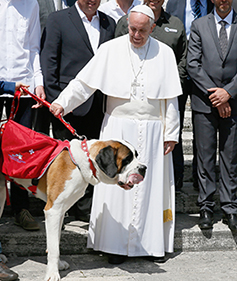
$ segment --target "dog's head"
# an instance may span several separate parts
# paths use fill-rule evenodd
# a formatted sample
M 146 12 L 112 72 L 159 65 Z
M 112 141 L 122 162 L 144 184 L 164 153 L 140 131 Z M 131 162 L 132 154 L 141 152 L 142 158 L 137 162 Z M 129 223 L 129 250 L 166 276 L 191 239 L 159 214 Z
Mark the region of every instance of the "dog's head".
M 132 145 L 124 141 L 116 141 L 111 140 L 107 141 L 96 141 L 91 145 L 89 150 L 90 156 L 97 167 L 98 177 L 100 181 L 110 184 L 117 184 L 125 189 L 131 189 L 134 185 L 142 181 L 144 178 L 147 167 L 139 162 L 137 158 L 137 153 Z

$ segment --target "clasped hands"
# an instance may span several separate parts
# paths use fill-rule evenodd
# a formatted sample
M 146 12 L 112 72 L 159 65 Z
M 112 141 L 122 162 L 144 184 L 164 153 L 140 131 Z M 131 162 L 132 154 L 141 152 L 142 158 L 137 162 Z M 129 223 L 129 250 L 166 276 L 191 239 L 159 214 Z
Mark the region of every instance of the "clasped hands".
M 213 88 L 207 89 L 207 91 L 212 93 L 209 97 L 209 98 L 214 108 L 215 106 L 218 110 L 220 117 L 225 118 L 232 116 L 231 115 L 231 108 L 228 101 L 229 100 L 231 96 L 229 94 L 225 89 L 215 87 L 217 88 Z

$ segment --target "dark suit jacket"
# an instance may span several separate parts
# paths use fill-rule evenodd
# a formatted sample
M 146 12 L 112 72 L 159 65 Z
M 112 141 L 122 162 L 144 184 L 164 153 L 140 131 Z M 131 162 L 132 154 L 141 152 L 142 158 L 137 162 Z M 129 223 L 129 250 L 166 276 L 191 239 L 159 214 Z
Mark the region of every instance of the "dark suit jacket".
M 187 70 L 195 85 L 194 86 L 192 98 L 192 109 L 199 112 L 210 113 L 212 106 L 208 96 L 210 95 L 207 91 L 208 88 L 215 87 L 223 88 L 232 96 L 229 102 L 232 109 L 232 114 L 237 115 L 237 99 L 236 101 L 237 93 L 237 16 L 234 11 L 230 34 L 227 54 L 224 58 L 221 52 L 213 13 L 208 14 L 208 15 L 194 21 L 192 24 L 189 42 L 187 61 Z
M 186 1 L 188 0 L 168 0 L 166 8 L 166 11 L 171 14 L 178 17 L 184 24 L 185 17 L 185 15 Z M 213 2 L 212 4 L 211 0 L 207 0 L 207 13 L 209 13 L 211 12 L 213 8 Z
M 48 18 L 46 28 L 46 37 L 44 46 L 41 52 L 41 63 L 44 80 L 47 99 L 50 102 L 56 99 L 60 93 L 76 75 L 88 62 L 94 55 L 86 30 L 75 6 L 73 6 L 67 9 L 52 13 Z M 99 12 L 100 22 L 100 36 L 99 45 L 113 38 L 114 37 L 115 23 L 113 19 L 101 12 Z M 78 115 L 85 115 L 90 109 L 93 99 L 93 94 L 92 98 L 87 101 L 87 105 L 83 104 L 85 110 L 86 106 L 86 111 L 82 114 Z

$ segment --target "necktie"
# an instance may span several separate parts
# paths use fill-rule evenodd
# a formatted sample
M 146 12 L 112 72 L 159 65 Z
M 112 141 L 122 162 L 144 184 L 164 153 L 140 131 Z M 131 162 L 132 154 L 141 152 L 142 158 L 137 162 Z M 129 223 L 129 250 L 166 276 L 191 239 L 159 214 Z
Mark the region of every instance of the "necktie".
M 62 10 L 62 0 L 57 0 L 57 10 Z
M 201 13 L 200 4 L 201 6 L 200 0 L 196 0 L 194 6 L 193 4 L 193 9 L 192 7 L 193 12 L 194 20 L 201 17 Z
M 225 21 L 220 21 L 221 27 L 219 34 L 219 41 L 221 49 L 223 56 L 224 58 L 225 56 L 227 51 L 228 41 L 226 29 L 225 27 L 226 23 Z

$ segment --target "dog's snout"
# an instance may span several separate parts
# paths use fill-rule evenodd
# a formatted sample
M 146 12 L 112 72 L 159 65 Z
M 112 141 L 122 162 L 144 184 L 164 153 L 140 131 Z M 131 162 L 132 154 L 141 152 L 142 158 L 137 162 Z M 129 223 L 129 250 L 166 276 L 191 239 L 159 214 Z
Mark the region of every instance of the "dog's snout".
M 139 165 L 138 169 L 140 176 L 141 174 L 144 178 L 145 176 L 145 175 L 147 167 L 144 165 Z

